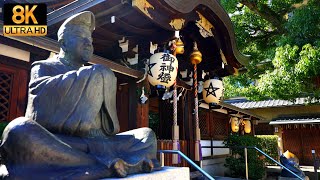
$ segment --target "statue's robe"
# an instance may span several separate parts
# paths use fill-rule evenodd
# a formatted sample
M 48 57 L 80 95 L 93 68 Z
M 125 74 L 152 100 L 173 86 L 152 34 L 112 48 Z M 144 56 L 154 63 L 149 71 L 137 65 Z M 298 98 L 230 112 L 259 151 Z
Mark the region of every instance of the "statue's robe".
M 157 166 L 156 155 L 156 138 L 153 132 L 148 128 L 142 128 L 117 134 L 119 130 L 119 125 L 116 108 L 116 78 L 110 69 L 100 65 L 85 66 L 77 69 L 67 65 L 56 59 L 50 59 L 33 63 L 31 71 L 31 77 L 29 85 L 28 105 L 25 117 L 14 120 L 6 127 L 2 136 L 1 153 L 4 163 L 7 167 L 10 177 L 14 178 L 25 177 L 31 177 L 74 178 L 99 178 L 113 176 L 113 172 L 108 169 L 115 160 L 119 158 L 132 165 L 136 164 L 144 159 L 152 160 Z
M 69 66 L 64 65 L 59 60 L 53 61 L 38 61 L 32 65 L 31 74 L 31 78 L 29 86 L 29 94 L 28 105 L 26 113 L 26 117 L 31 118 L 47 129 L 52 132 L 75 136 L 88 137 L 92 137 L 108 135 L 113 135 L 119 132 L 119 125 L 116 108 L 116 91 L 117 89 L 116 78 L 111 70 L 101 65 L 85 66 L 77 70 Z

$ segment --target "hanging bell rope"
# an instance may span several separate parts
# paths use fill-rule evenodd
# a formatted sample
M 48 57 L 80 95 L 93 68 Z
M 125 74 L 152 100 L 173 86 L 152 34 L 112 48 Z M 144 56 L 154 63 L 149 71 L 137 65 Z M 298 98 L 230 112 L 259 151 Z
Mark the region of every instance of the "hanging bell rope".
M 195 160 L 197 161 L 201 161 L 202 159 L 201 144 L 200 142 L 201 138 L 199 125 L 198 106 L 198 91 L 197 86 L 198 88 L 197 75 L 197 64 L 199 64 L 202 60 L 202 55 L 200 51 L 198 49 L 197 44 L 198 43 L 194 42 L 193 52 L 191 53 L 190 58 L 191 63 L 194 65 L 193 77 L 194 87 L 194 96 L 195 106 L 194 110 L 195 122 L 196 141 L 195 142 Z
M 172 129 L 173 145 L 173 150 L 180 150 L 179 137 L 179 128 L 177 120 L 177 81 L 175 80 L 173 87 L 174 88 L 173 93 L 173 125 Z M 178 54 L 183 54 L 184 52 L 184 45 L 180 38 L 176 39 L 178 40 L 173 40 L 172 42 L 173 55 L 175 56 Z M 175 154 L 173 155 L 172 156 L 172 164 L 176 164 L 180 163 L 180 156 L 176 154 Z

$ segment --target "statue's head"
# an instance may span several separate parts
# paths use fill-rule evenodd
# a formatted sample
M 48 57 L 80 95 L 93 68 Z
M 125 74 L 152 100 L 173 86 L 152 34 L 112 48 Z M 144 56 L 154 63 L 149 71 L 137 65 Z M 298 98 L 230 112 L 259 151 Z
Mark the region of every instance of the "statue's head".
M 92 33 L 95 27 L 95 18 L 93 13 L 89 11 L 85 11 L 74 15 L 70 17 L 66 20 L 64 22 L 59 29 L 57 34 L 60 47 L 60 53 L 63 53 L 65 61 L 66 60 L 71 62 L 69 63 L 83 64 L 89 61 L 92 56 L 93 52 L 92 37 Z

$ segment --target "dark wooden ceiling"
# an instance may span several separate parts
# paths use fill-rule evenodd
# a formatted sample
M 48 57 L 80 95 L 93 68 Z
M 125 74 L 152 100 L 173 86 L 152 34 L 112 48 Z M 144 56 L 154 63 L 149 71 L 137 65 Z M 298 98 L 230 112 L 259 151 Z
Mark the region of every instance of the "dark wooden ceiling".
M 94 12 L 96 19 L 96 28 L 93 34 L 93 44 L 95 49 L 94 54 L 124 65 L 123 61 L 127 58 L 133 58 L 135 54 L 132 49 L 139 44 L 139 63 L 129 67 L 139 70 L 144 67 L 143 60 L 150 57 L 149 48 L 150 41 L 157 44 L 161 48 L 173 38 L 175 29 L 169 25 L 170 20 L 178 18 L 184 18 L 185 22 L 180 32 L 181 38 L 185 45 L 185 53 L 178 56 L 179 64 L 179 70 L 189 69 L 191 71 L 193 68 L 189 60 L 189 56 L 192 51 L 193 42 L 196 41 L 199 49 L 203 55 L 203 61 L 198 65 L 199 73 L 202 71 L 213 71 L 218 75 L 223 77 L 233 73 L 233 67 L 238 68 L 242 66 L 244 57 L 242 57 L 235 47 L 234 36 L 230 20 L 227 15 L 216 0 L 199 2 L 163 0 L 140 0 L 138 1 L 150 3 L 154 8 L 146 7 L 151 18 L 138 9 L 133 7 L 131 0 L 92 0 L 97 3 L 93 5 L 88 4 L 86 0 L 80 0 L 76 3 L 71 0 L 9 0 L 5 3 L 47 3 L 48 18 L 57 18 L 56 22 L 48 19 L 48 37 L 57 40 L 56 33 L 65 18 L 80 10 L 88 10 Z M 195 24 L 199 19 L 199 11 L 214 27 L 212 29 L 213 37 L 204 38 L 199 31 L 199 27 Z M 118 41 L 124 38 L 129 40 L 129 48 L 128 52 L 122 52 Z M 222 68 L 222 61 L 220 53 L 220 49 L 224 52 L 229 68 Z M 115 22 L 111 23 L 111 16 L 115 16 Z M 73 3 L 71 7 L 70 3 Z

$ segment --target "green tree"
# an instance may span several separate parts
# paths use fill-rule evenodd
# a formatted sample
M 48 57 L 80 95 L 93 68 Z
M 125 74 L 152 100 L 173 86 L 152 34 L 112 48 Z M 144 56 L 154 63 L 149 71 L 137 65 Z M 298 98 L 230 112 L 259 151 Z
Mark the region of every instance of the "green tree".
M 310 96 L 320 98 L 320 88 L 315 81 L 320 78 L 320 0 L 221 0 L 221 3 L 229 14 L 233 22 L 239 50 L 244 54 L 250 55 L 250 62 L 246 67 L 246 71 L 237 76 L 231 76 L 224 78 L 225 90 L 225 97 L 244 96 L 252 100 L 260 100 L 268 98 L 293 100 L 298 97 L 306 97 Z

